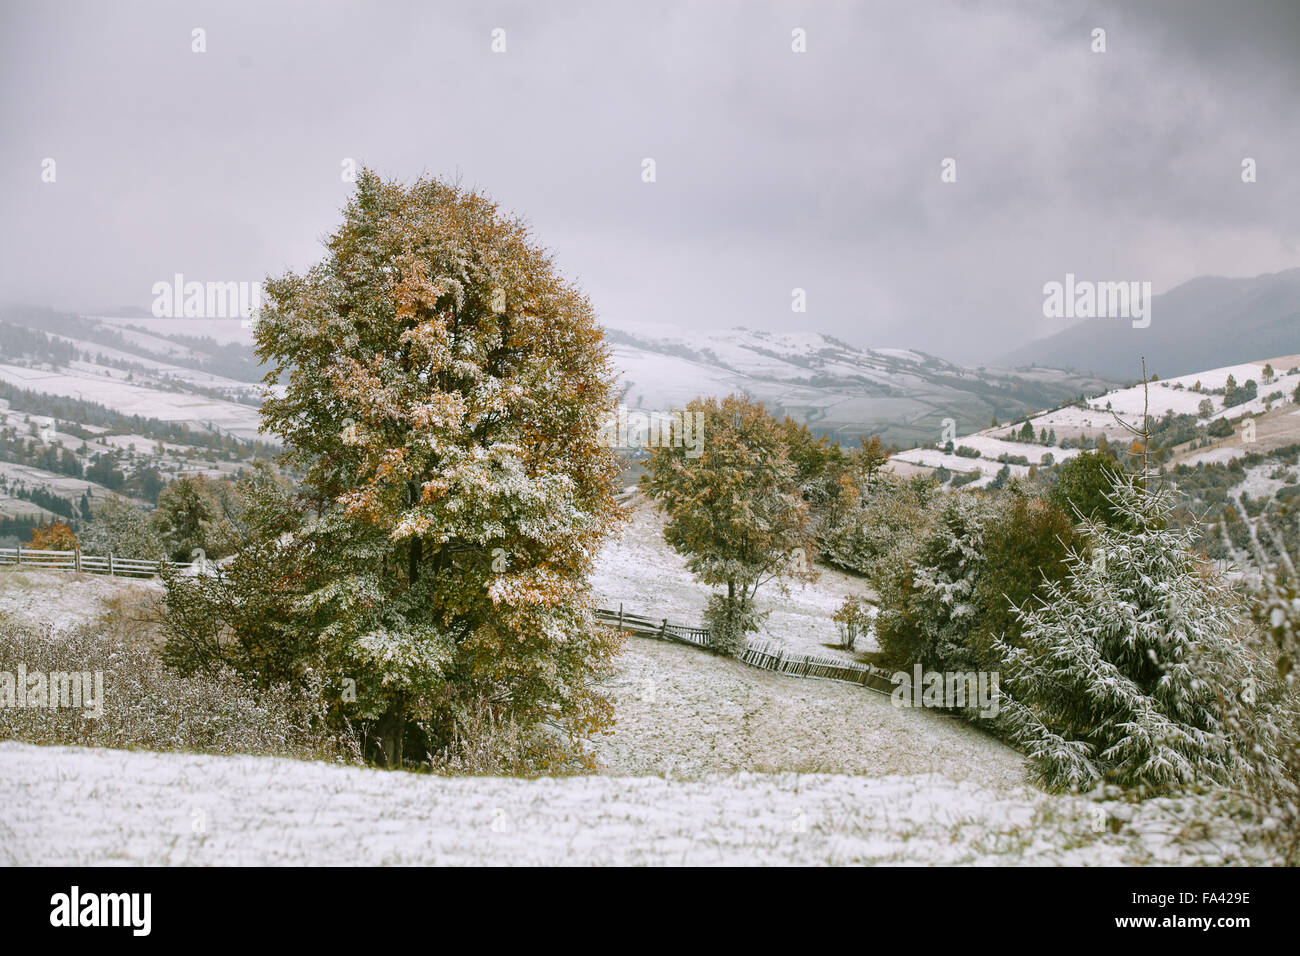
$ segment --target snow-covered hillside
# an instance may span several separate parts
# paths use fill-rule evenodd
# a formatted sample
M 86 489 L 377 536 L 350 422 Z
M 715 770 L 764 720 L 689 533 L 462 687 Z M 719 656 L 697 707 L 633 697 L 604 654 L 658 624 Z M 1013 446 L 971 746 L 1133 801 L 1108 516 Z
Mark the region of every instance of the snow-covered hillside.
M 1188 828 L 1189 812 L 1180 801 L 1103 801 L 1050 795 L 1025 785 L 1023 757 L 970 724 L 932 711 L 895 708 L 887 697 L 851 685 L 770 673 L 701 650 L 632 637 L 602 688 L 614 701 L 616 725 L 592 743 L 603 770 L 595 776 L 548 778 L 448 778 L 262 757 L 140 752 L 0 742 L 0 865 L 188 864 L 745 864 L 950 863 L 1009 864 L 1225 863 L 1240 860 L 1243 842 L 1232 832 L 1196 832 L 1189 842 L 1173 839 Z M 91 624 L 126 594 L 142 601 L 158 585 L 24 569 L 0 573 L 0 614 L 27 624 L 47 622 L 52 604 L 78 611 L 52 623 Z M 667 600 L 681 602 L 699 586 L 660 574 L 660 566 L 641 567 L 639 577 L 656 579 Z M 603 569 L 605 584 L 622 593 L 619 572 L 637 573 L 626 554 Z
M 1292 424 L 1269 428 L 1282 440 L 1300 439 L 1300 415 L 1294 407 L 1293 395 L 1300 380 L 1300 356 L 1284 356 L 1216 368 L 1150 383 L 1145 392 L 1141 384 L 1107 391 L 1088 399 L 969 433 L 957 431 L 953 450 L 945 453 L 943 440 L 893 455 L 896 470 L 907 472 L 919 469 L 927 472 L 941 467 L 968 475 L 978 469 L 981 477 L 972 483 L 976 486 L 988 484 L 1005 464 L 1012 476 L 1025 476 L 1031 464 L 1040 466 L 1069 459 L 1079 453 L 1079 439 L 1094 442 L 1101 437 L 1126 447 L 1134 437 L 1120 421 L 1140 425 L 1145 408 L 1150 417 L 1189 415 L 1202 427 L 1221 420 L 1234 427 L 1232 435 L 1204 450 L 1184 449 L 1172 459 L 1177 462 L 1223 461 L 1267 448 L 1235 433 L 1235 425 L 1266 413 L 1292 415 Z M 1226 404 L 1224 390 L 1230 378 L 1239 386 L 1256 383 L 1256 397 L 1233 405 Z M 1021 441 L 1019 434 L 1026 420 L 1036 436 L 1034 442 Z M 955 453 L 962 446 L 979 452 L 979 457 L 966 457 Z M 1029 465 L 999 459 L 1003 456 L 1027 459 Z M 1050 443 L 1043 444 L 1039 436 L 1051 435 Z M 1209 402 L 1209 414 L 1203 414 L 1205 402 Z

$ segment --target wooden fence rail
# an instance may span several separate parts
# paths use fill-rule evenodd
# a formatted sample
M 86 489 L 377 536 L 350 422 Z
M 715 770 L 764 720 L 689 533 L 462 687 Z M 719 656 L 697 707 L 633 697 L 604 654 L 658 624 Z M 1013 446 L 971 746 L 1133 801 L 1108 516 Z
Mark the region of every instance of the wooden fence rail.
M 821 656 L 789 653 L 785 648 L 766 642 L 757 642 L 750 640 L 737 658 L 743 663 L 780 673 L 853 683 L 881 693 L 891 694 L 895 686 L 891 672 L 875 666 Z M 625 611 L 620 604 L 618 611 L 600 608 L 594 612 L 597 619 L 631 633 L 707 648 L 712 646 L 708 630 L 701 627 L 669 623 L 668 619 L 658 619 Z
M 71 551 L 60 551 L 25 548 L 20 545 L 14 548 L 0 548 L 0 565 L 10 564 L 30 566 L 45 569 L 63 570 L 131 577 L 153 577 L 161 574 L 164 566 L 176 569 L 188 569 L 194 567 L 194 563 L 128 558 L 121 557 L 110 554 L 105 556 L 84 554 L 79 548 Z

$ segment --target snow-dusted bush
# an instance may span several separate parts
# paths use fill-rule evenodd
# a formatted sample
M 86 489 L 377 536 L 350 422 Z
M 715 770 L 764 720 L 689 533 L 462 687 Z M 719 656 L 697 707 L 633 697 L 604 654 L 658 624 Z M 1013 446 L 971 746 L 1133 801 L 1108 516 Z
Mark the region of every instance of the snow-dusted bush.
M 1040 781 L 1053 790 L 1086 789 L 1104 781 L 1153 793 L 1240 781 L 1254 772 L 1241 738 L 1230 733 L 1224 700 L 1235 698 L 1264 679 L 1258 660 L 1247 652 L 1248 625 L 1239 598 L 1195 554 L 1195 531 L 1172 524 L 1176 500 L 1168 489 L 1141 490 L 1133 477 L 1119 477 L 1110 495 L 1113 522 L 1086 521 L 1084 528 L 1092 544 L 1092 554 L 1072 553 L 1068 583 L 1049 583 L 1041 599 L 1020 615 L 1022 646 L 996 645 L 1007 661 L 1002 712 L 1013 737 L 1024 747 Z
M 715 593 L 709 596 L 703 615 L 704 625 L 708 629 L 711 647 L 720 653 L 731 655 L 738 654 L 743 648 L 748 634 L 758 630 L 765 615 L 757 609 L 751 597 L 743 597 L 739 600 L 730 599 L 725 595 Z
M 101 555 L 113 555 L 126 558 L 155 559 L 162 557 L 166 549 L 162 539 L 155 530 L 148 514 L 118 497 L 109 497 L 98 506 L 93 518 L 84 528 L 79 536 L 82 549 L 86 554 Z
M 846 483 L 841 492 L 841 500 L 827 514 L 819 530 L 822 559 L 845 569 L 869 575 L 875 563 L 883 557 L 909 551 L 923 537 L 931 521 L 930 507 L 936 491 L 935 483 L 922 479 L 904 480 L 888 474 L 878 474 L 868 482 Z
M 431 772 L 443 775 L 489 777 L 550 775 L 591 769 L 594 765 L 588 755 L 574 753 L 564 745 L 562 736 L 548 731 L 544 726 L 526 726 L 485 697 L 476 697 L 453 707 L 451 735 L 446 744 L 427 758 Z

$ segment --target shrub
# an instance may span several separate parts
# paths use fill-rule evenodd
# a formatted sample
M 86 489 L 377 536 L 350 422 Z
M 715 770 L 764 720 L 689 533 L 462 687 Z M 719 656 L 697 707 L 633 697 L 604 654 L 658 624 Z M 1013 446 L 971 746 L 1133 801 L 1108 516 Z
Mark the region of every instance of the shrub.
M 327 726 L 321 688 L 309 682 L 298 688 L 280 683 L 256 688 L 229 670 L 186 677 L 166 668 L 148 644 L 107 635 L 91 627 L 63 633 L 0 624 L 0 671 L 14 672 L 21 662 L 30 673 L 103 671 L 103 713 L 99 718 L 87 717 L 81 709 L 0 707 L 0 737 L 44 745 L 70 745 L 222 754 L 250 754 L 359 764 L 361 754 L 351 736 Z
M 38 526 L 33 529 L 29 545 L 32 549 L 43 550 L 70 551 L 77 548 L 78 540 L 72 529 L 65 523 L 56 521 L 47 526 Z
M 575 754 L 564 746 L 563 739 L 542 726 L 525 726 L 493 701 L 480 696 L 456 705 L 453 710 L 450 737 L 444 747 L 428 756 L 428 767 L 434 774 L 462 776 L 504 776 L 519 777 L 560 774 L 594 769 L 594 763 L 587 754 Z
M 744 648 L 747 635 L 758 630 L 764 615 L 756 609 L 752 599 L 729 599 L 726 595 L 715 593 L 709 596 L 703 616 L 704 623 L 709 633 L 712 648 L 720 654 L 736 655 Z

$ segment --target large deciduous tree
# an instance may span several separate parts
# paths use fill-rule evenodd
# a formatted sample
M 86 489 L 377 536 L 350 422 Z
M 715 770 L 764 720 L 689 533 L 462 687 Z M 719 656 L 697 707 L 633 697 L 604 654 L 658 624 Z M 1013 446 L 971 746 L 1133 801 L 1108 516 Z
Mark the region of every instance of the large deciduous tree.
M 322 262 L 307 271 L 268 281 L 255 332 L 260 357 L 270 365 L 263 427 L 284 439 L 288 464 L 303 471 L 303 516 L 290 533 L 245 550 L 249 568 L 229 570 L 249 590 L 265 575 L 268 607 L 295 620 L 267 622 L 264 640 L 294 647 L 293 660 L 324 666 L 335 686 L 355 691 L 355 702 L 342 697 L 338 712 L 380 742 L 375 755 L 394 767 L 412 750 L 435 752 L 456 737 L 457 714 L 484 706 L 515 723 L 558 727 L 577 753 L 582 738 L 610 722 L 610 703 L 592 689 L 592 678 L 617 648 L 617 636 L 593 621 L 585 582 L 599 546 L 618 524 L 616 453 L 601 444 L 597 430 L 615 404 L 609 353 L 587 297 L 563 279 L 520 220 L 502 215 L 485 196 L 436 179 L 422 179 L 407 187 L 363 171 Z M 257 630 L 244 602 L 237 627 Z M 296 650 L 304 633 L 312 637 L 309 653 Z

